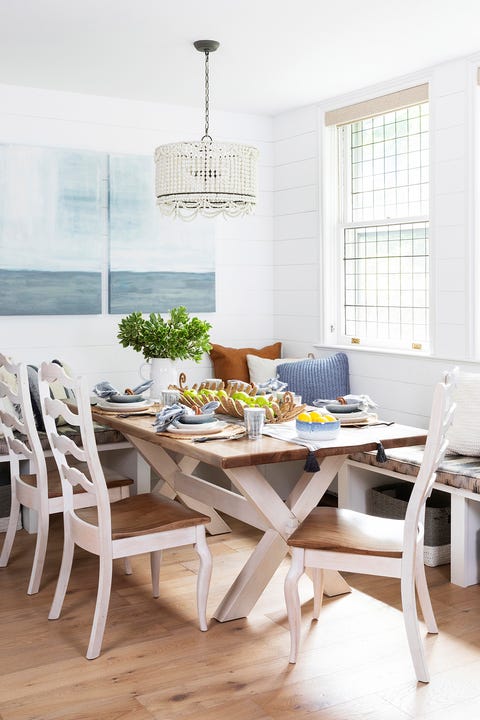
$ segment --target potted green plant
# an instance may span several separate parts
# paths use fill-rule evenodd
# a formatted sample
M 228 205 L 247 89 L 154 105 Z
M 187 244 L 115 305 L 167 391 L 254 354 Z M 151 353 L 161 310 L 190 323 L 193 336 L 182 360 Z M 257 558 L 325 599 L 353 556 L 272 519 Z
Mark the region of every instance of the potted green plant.
M 166 320 L 158 313 L 152 313 L 147 317 L 143 317 L 141 312 L 134 312 L 122 319 L 119 324 L 119 331 L 117 337 L 123 347 L 130 347 L 143 354 L 145 361 L 140 370 L 140 375 L 146 379 L 143 373 L 145 366 L 150 367 L 150 378 L 155 381 L 151 389 L 151 397 L 159 397 L 162 389 L 178 382 L 178 375 L 175 364 L 177 360 L 193 360 L 199 363 L 204 353 L 211 349 L 209 333 L 211 324 L 196 317 L 190 317 L 186 307 L 180 306 L 170 310 L 170 315 Z

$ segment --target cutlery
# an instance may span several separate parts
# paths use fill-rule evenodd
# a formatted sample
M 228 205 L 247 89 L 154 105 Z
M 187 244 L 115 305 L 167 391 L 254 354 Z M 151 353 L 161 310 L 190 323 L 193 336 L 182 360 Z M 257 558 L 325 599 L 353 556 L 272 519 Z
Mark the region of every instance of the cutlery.
M 199 437 L 193 439 L 193 442 L 198 443 L 202 443 L 214 440 L 235 440 L 246 437 L 246 431 L 241 431 L 243 432 L 238 432 L 227 435 L 212 435 Z
M 369 423 L 354 425 L 349 425 L 344 427 L 352 427 L 361 429 L 362 428 L 369 428 L 379 426 L 390 426 L 394 424 L 394 420 L 389 422 L 378 422 L 367 424 Z
M 122 418 L 134 417 L 143 416 L 150 416 L 154 417 L 156 414 L 156 412 L 149 411 L 151 412 L 137 412 L 127 413 L 117 414 L 117 417 Z

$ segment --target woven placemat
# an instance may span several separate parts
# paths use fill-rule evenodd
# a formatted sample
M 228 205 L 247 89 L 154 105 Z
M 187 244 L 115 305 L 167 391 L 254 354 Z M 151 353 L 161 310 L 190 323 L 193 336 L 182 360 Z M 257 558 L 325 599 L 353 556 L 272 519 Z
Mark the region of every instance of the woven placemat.
M 206 433 L 204 436 L 214 438 L 218 436 L 219 439 L 226 435 L 230 435 L 237 434 L 242 434 L 245 432 L 245 428 L 241 425 L 232 423 L 227 425 L 219 430 L 218 433 Z M 162 431 L 155 434 L 177 440 L 191 440 L 203 436 L 202 433 L 194 432 L 196 433 L 187 433 L 177 434 L 166 431 Z
M 98 413 L 107 417 L 109 416 L 116 417 L 116 416 L 129 415 L 133 417 L 137 415 L 142 416 L 150 416 L 155 417 L 159 410 L 155 410 L 148 407 L 142 410 L 129 410 L 128 407 L 125 408 L 125 410 L 109 410 L 101 407 L 97 405 L 92 406 L 92 412 Z M 127 405 L 129 404 L 125 403 L 126 407 Z

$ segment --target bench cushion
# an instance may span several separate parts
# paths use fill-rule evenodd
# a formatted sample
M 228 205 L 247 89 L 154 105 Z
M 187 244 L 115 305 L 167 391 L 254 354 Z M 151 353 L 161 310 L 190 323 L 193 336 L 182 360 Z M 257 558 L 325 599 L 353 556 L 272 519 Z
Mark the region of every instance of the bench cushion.
M 470 491 L 474 493 L 480 493 L 480 458 L 472 456 L 461 456 L 453 454 L 447 454 L 438 468 L 436 482 L 449 486 Z M 386 451 L 388 459 L 386 463 L 378 463 L 375 458 L 377 454 L 366 452 L 353 454 L 348 457 L 353 460 L 385 470 L 396 472 L 408 476 L 416 477 L 423 458 L 424 445 L 409 447 L 390 449 Z

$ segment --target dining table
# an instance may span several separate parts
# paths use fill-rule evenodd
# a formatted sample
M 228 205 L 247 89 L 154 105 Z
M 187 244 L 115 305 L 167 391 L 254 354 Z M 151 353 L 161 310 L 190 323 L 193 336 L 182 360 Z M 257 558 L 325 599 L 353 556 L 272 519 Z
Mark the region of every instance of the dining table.
M 177 497 L 186 504 L 209 515 L 213 521 L 207 527 L 212 533 L 229 531 L 221 512 L 263 531 L 260 539 L 213 614 L 214 618 L 222 622 L 247 616 L 288 553 L 287 539 L 322 499 L 349 455 L 356 452 L 384 450 L 404 446 L 426 444 L 426 430 L 396 423 L 390 424 L 341 428 L 337 438 L 318 442 L 308 447 L 295 441 L 293 433 L 290 440 L 265 434 L 253 441 L 243 435 L 244 428 L 236 422 L 228 425 L 228 417 L 222 416 L 227 425 L 215 440 L 213 434 L 200 443 L 198 434 L 157 432 L 153 426 L 154 415 L 110 412 L 93 405 L 92 412 L 94 421 L 120 431 L 150 466 L 160 479 L 152 490 L 172 498 Z M 291 461 L 305 461 L 291 465 L 293 469 L 298 468 L 287 497 L 283 498 L 262 471 L 265 466 L 274 466 Z M 331 596 L 349 592 L 349 586 L 339 573 L 329 570 L 325 582 L 325 593 Z M 215 470 L 210 479 L 207 472 L 195 472 L 202 463 Z M 228 482 L 218 482 L 218 469 L 223 472 Z M 275 431 L 273 425 L 266 424 L 264 432 Z M 295 421 L 289 425 L 294 430 Z

